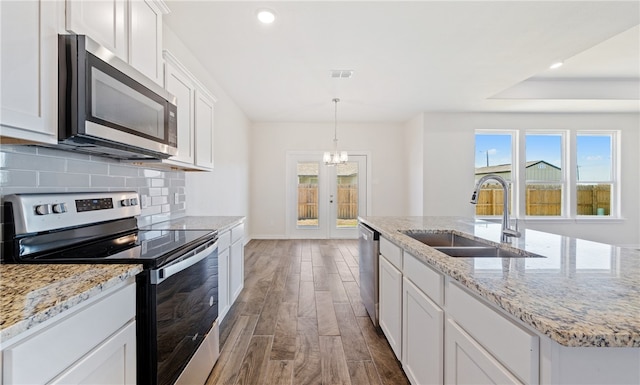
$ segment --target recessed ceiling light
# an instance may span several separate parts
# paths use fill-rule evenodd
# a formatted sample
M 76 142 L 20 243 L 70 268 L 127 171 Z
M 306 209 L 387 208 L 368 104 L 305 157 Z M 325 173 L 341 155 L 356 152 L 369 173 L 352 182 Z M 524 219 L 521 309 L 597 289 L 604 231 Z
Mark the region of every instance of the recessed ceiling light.
M 563 64 L 563 62 L 561 61 L 557 61 L 559 62 L 554 62 L 556 63 L 551 64 L 549 68 L 552 69 L 556 69 L 562 66 Z
M 330 77 L 333 78 L 349 78 L 353 77 L 354 71 L 352 70 L 330 70 Z
M 266 9 L 261 9 L 257 11 L 257 17 L 259 21 L 265 24 L 270 24 L 274 22 L 275 18 L 275 14 L 272 10 Z

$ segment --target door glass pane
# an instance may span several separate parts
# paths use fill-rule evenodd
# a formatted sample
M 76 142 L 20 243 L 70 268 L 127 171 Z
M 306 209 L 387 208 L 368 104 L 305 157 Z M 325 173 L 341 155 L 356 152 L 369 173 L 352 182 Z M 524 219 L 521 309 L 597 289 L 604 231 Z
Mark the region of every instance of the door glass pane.
M 318 211 L 318 185 L 319 163 L 315 162 L 298 162 L 297 167 L 298 191 L 297 228 L 318 228 L 319 224 Z
M 341 228 L 353 228 L 357 227 L 358 206 L 358 162 L 346 162 L 348 163 L 336 165 L 337 191 L 336 208 L 337 212 L 336 227 Z

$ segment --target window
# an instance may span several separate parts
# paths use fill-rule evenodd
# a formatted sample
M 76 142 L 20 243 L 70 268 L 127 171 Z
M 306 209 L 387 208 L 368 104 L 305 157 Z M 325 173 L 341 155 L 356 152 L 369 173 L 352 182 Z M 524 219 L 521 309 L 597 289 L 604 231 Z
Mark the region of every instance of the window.
M 527 134 L 525 138 L 526 157 L 525 164 L 525 216 L 562 216 L 563 200 L 563 192 L 566 191 L 564 174 L 562 165 L 563 153 L 563 135 L 555 134 Z
M 575 131 L 563 130 L 541 131 L 527 131 L 518 140 L 518 132 L 509 130 L 477 130 L 475 137 L 475 181 L 487 174 L 499 174 L 509 183 L 511 190 L 510 213 L 530 217 L 562 217 L 566 218 L 583 217 L 616 216 L 620 209 L 616 200 L 617 182 L 616 146 L 619 140 L 617 131 Z M 502 214 L 502 189 L 490 180 L 481 188 L 476 211 L 477 216 L 496 216 Z
M 475 179 L 476 183 L 483 176 L 489 174 L 496 174 L 502 177 L 510 185 L 512 178 L 513 150 L 512 152 L 514 134 L 509 133 L 476 133 Z M 500 185 L 493 180 L 489 180 L 481 186 L 476 207 L 476 215 L 486 216 L 497 215 L 502 215 L 503 209 L 503 191 Z M 510 200 L 513 196 L 512 189 L 510 189 Z M 510 211 L 512 211 L 513 205 L 511 199 L 510 206 Z
M 612 161 L 612 135 L 591 134 L 578 132 L 576 143 L 577 161 L 576 165 L 577 195 L 576 200 L 577 204 L 576 211 L 577 215 L 590 215 L 607 216 L 611 215 L 611 203 L 614 184 Z

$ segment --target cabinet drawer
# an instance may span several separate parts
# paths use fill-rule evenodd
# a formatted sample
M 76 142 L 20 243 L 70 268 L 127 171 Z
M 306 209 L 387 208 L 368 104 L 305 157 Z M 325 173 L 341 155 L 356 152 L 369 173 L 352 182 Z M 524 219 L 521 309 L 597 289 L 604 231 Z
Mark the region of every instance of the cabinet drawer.
M 389 241 L 383 237 L 380 237 L 380 254 L 384 255 L 387 260 L 398 269 L 402 269 L 402 249 Z
M 47 328 L 3 352 L 3 379 L 5 383 L 26 384 L 45 383 L 75 362 L 135 317 L 136 297 L 135 283 L 125 287 L 87 307 L 82 308 L 69 316 L 52 324 Z
M 539 370 L 539 338 L 533 333 L 521 327 L 489 307 L 489 305 L 477 299 L 452 282 L 447 288 L 446 298 L 448 314 L 471 336 L 514 374 L 527 384 L 537 384 L 539 380 L 538 376 Z
M 244 238 L 244 223 L 243 223 L 231 229 L 231 243 L 234 243 Z
M 218 241 L 218 249 L 220 253 L 221 251 L 229 248 L 231 241 L 231 233 L 230 231 L 226 231 L 224 232 L 219 234 Z
M 403 271 L 406 277 L 408 278 L 435 303 L 441 306 L 443 305 L 443 283 L 444 279 L 442 275 L 418 260 L 418 259 L 409 253 L 405 252 L 403 262 Z

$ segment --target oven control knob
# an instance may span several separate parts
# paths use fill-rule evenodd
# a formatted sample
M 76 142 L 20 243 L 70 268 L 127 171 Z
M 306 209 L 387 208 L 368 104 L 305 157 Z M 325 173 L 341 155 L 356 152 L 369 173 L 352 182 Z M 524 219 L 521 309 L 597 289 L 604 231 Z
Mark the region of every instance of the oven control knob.
M 46 204 L 41 204 L 43 205 L 39 205 L 35 206 L 35 211 L 37 215 L 46 215 L 50 214 L 50 205 Z
M 136 198 L 131 198 L 130 201 L 131 206 L 137 206 L 138 204 L 138 199 Z
M 121 205 L 125 207 L 130 206 L 130 200 L 128 199 L 124 199 L 122 200 L 121 201 Z
M 63 213 L 67 212 L 66 204 L 64 203 L 59 203 L 57 204 L 53 204 L 52 207 L 52 211 L 55 213 Z

